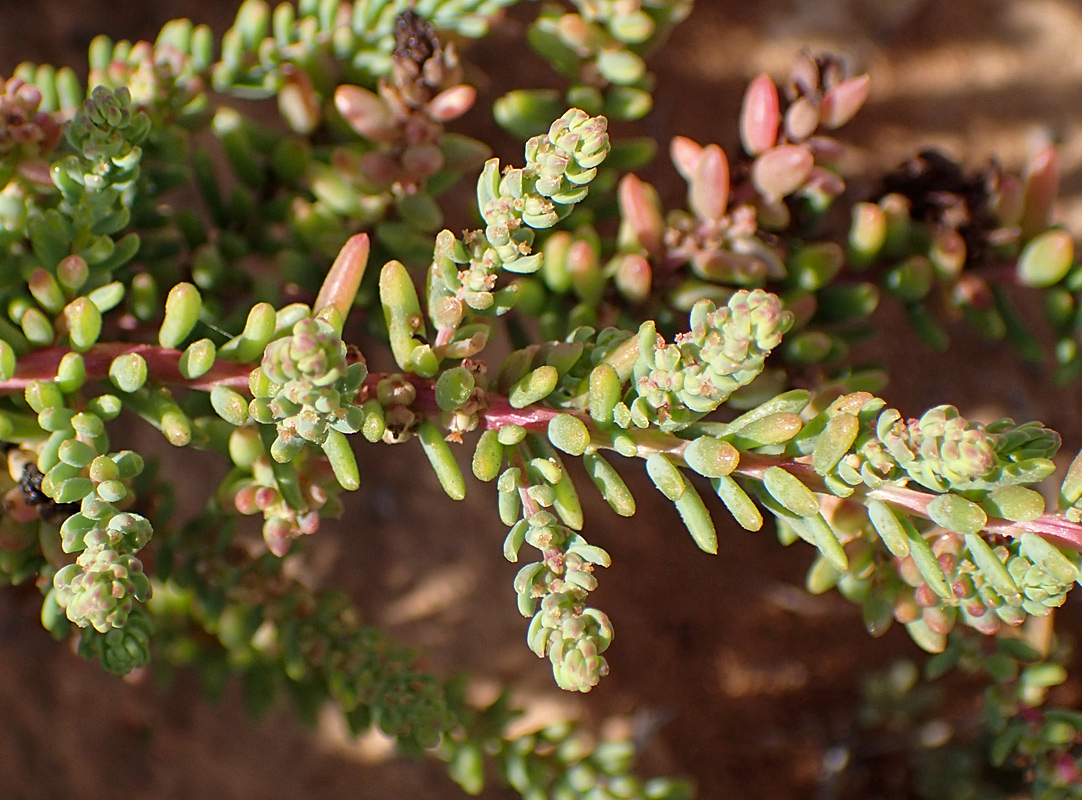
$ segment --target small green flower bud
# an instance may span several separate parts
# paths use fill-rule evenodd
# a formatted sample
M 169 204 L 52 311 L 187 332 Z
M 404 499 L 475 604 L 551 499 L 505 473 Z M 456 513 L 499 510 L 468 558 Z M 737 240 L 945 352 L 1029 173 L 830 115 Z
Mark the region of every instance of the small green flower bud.
M 64 312 L 69 331 L 69 337 L 73 348 L 79 351 L 85 351 L 95 344 L 101 331 L 102 323 L 101 313 L 96 305 L 85 297 L 78 297 L 65 307 Z
M 548 426 L 548 438 L 559 449 L 571 455 L 578 456 L 583 454 L 590 443 L 590 435 L 584 422 L 575 416 L 568 414 L 560 414 L 552 419 Z
M 869 266 L 877 259 L 887 239 L 887 217 L 882 208 L 874 203 L 856 203 L 852 210 L 852 220 L 848 239 L 849 261 L 850 265 L 858 269 Z
M 467 368 L 460 366 L 443 372 L 438 379 L 435 390 L 435 395 L 438 406 L 445 411 L 452 411 L 464 405 L 471 397 L 476 384 L 473 374 Z
M 502 445 L 511 447 L 522 441 L 525 437 L 527 432 L 525 428 L 521 426 L 513 424 L 509 424 L 501 427 L 497 432 L 498 440 Z M 1080 490 L 1080 496 L 1082 496 L 1082 490 Z
M 474 452 L 472 463 L 472 469 L 475 476 L 480 480 L 487 482 L 495 479 L 499 473 L 505 451 L 499 440 L 499 433 L 495 430 L 486 430 L 480 437 Z
M 260 359 L 276 330 L 276 311 L 269 303 L 257 303 L 249 312 L 243 332 L 218 350 L 218 357 L 243 362 L 252 362 Z
M 90 464 L 89 473 L 90 478 L 96 483 L 119 479 L 121 475 L 119 466 L 114 460 L 107 456 L 103 455 L 95 456 Z
M 1023 285 L 1039 288 L 1045 288 L 1056 284 L 1066 276 L 1074 261 L 1074 243 L 1069 233 L 1062 230 L 1050 230 L 1039 235 L 1026 244 L 1017 262 L 1017 278 Z
M 216 348 L 210 339 L 204 338 L 190 344 L 183 352 L 178 362 L 178 369 L 183 377 L 190 380 L 196 379 L 207 373 L 214 364 L 216 356 Z
M 109 421 L 117 417 L 122 409 L 122 404 L 120 400 L 117 396 L 110 394 L 106 394 L 89 400 L 87 404 L 87 409 L 103 420 Z
M 136 353 L 128 353 L 114 358 L 110 365 L 109 376 L 112 383 L 122 391 L 130 393 L 135 391 L 142 387 L 146 381 L 148 373 L 146 361 L 142 356 Z
M 376 442 L 382 439 L 386 430 L 385 413 L 383 406 L 378 400 L 370 400 L 365 402 L 362 408 L 363 420 L 361 431 L 365 438 L 371 442 Z
M 55 335 L 54 329 L 48 318 L 36 307 L 27 309 L 22 315 L 20 325 L 22 332 L 28 341 L 35 345 L 42 346 L 52 345 Z
M 64 406 L 64 398 L 58 386 L 50 381 L 32 381 L 27 387 L 24 393 L 26 401 L 35 412 L 39 414 L 49 408 L 60 408 Z
M 66 394 L 73 393 L 83 386 L 86 378 L 85 364 L 82 356 L 74 352 L 69 352 L 62 357 L 58 366 L 56 381 L 59 388 Z
M 69 439 L 60 446 L 59 455 L 61 461 L 72 466 L 79 468 L 88 466 L 97 455 L 94 448 L 76 439 Z
M 27 282 L 28 287 L 31 294 L 44 310 L 52 314 L 58 313 L 64 305 L 64 296 L 60 286 L 52 274 L 41 267 L 33 271 Z
M 105 313 L 116 307 L 122 300 L 125 294 L 125 285 L 119 281 L 115 281 L 98 288 L 86 295 L 86 299 L 91 301 L 100 313 Z
M 197 288 L 189 283 L 183 282 L 175 285 L 168 294 L 165 306 L 165 315 L 159 332 L 158 341 L 161 346 L 167 348 L 177 348 L 191 332 L 198 320 L 202 306 L 201 297 Z
M 61 286 L 69 292 L 73 293 L 78 291 L 86 281 L 89 274 L 87 263 L 83 258 L 77 255 L 70 255 L 61 260 L 57 267 L 57 278 Z
M 248 407 L 248 401 L 239 393 L 227 387 L 219 385 L 213 388 L 210 394 L 211 404 L 217 414 L 223 419 L 236 426 L 244 425 L 249 420 Z
M 523 408 L 541 401 L 555 389 L 559 379 L 559 374 L 556 368 L 546 365 L 533 370 L 512 386 L 508 396 L 510 404 L 515 408 Z

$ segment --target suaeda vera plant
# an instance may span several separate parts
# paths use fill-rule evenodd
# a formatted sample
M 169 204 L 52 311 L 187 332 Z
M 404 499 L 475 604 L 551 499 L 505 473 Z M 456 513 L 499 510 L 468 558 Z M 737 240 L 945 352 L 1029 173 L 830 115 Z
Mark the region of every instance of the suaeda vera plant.
M 1061 380 L 1078 375 L 1081 274 L 1071 237 L 1051 221 L 1058 160 L 1047 148 L 1018 176 L 995 167 L 970 175 L 944 155 L 928 150 L 882 178 L 877 196 L 851 198 L 837 167 L 845 148 L 835 135 L 865 103 L 870 77 L 849 75 L 840 58 L 801 54 L 784 84 L 762 74 L 749 84 L 730 150 L 677 136 L 668 153 L 688 187 L 685 208 L 663 209 L 658 192 L 632 172 L 653 157 L 654 143 L 608 130 L 650 113 L 652 84 L 644 58 L 691 9 L 685 0 L 581 0 L 542 8 L 528 41 L 566 80 L 566 91 L 515 89 L 495 102 L 496 122 L 526 143 L 523 161 L 503 166 L 484 144 L 452 130 L 477 100 L 457 53 L 513 0 L 302 0 L 298 6 L 247 0 L 220 43 L 206 27 L 175 20 L 154 43 L 94 40 L 86 85 L 70 69 L 24 64 L 5 82 L 0 119 L 0 437 L 7 460 L 0 534 L 0 577 L 41 588 L 43 626 L 120 675 L 195 648 L 212 639 L 263 704 L 285 686 L 304 712 L 333 701 L 356 733 L 376 725 L 407 749 L 433 748 L 468 792 L 493 771 L 525 797 L 686 797 L 683 781 L 634 778 L 629 742 L 595 742 L 571 725 L 507 739 L 508 698 L 482 709 L 467 704 L 460 684 L 440 682 L 358 618 L 345 595 L 314 589 L 281 565 L 341 512 L 363 479 L 349 437 L 422 448 L 450 502 L 479 489 L 454 456 L 472 451 L 472 477 L 494 484 L 507 561 L 525 564 L 506 582 L 516 595 L 528 647 L 550 662 L 559 687 L 586 693 L 604 678 L 615 625 L 589 598 L 611 556 L 589 541 L 572 460 L 618 515 L 633 517 L 637 503 L 620 472 L 643 468 L 706 554 L 740 545 L 719 539 L 713 516 L 727 513 L 749 531 L 772 523 L 784 545 L 802 538 L 816 550 L 806 587 L 857 602 L 873 636 L 900 622 L 940 672 L 957 663 L 992 676 L 991 757 L 1030 776 L 1033 797 L 1082 797 L 1082 717 L 1042 706 L 1045 688 L 1064 679 L 1046 624 L 1081 575 L 1082 459 L 1047 490 L 1061 436 L 1037 422 L 974 422 L 945 404 L 911 418 L 888 404 L 884 372 L 853 360 L 849 345 L 869 331 L 878 302 L 899 302 L 930 346 L 947 346 L 942 320 L 965 317 L 990 338 L 1009 340 L 1034 362 L 1046 356 L 1014 299 L 1024 290 L 1042 293 Z M 169 492 L 113 423 L 141 418 L 173 445 L 207 449 L 230 465 L 203 509 L 169 509 Z M 446 190 L 477 175 L 476 227 L 456 232 L 442 227 Z M 264 125 L 229 105 L 233 98 L 276 99 L 280 120 Z M 363 347 L 389 349 L 395 372 L 369 372 Z M 242 517 L 262 519 L 262 543 L 254 545 Z M 510 355 L 490 356 L 489 341 L 510 343 Z

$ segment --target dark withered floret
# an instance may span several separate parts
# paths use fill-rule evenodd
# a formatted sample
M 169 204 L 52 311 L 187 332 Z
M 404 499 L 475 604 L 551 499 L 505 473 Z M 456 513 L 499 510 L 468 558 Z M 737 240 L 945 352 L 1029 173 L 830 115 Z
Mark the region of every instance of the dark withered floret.
M 937 227 L 953 229 L 961 235 L 966 244 L 968 265 L 979 264 L 987 251 L 989 236 L 1001 226 L 993 206 L 995 193 L 998 189 L 1000 172 L 998 165 L 993 162 L 978 172 L 967 175 L 958 163 L 938 150 L 925 149 L 886 175 L 883 184 L 884 194 L 893 193 L 906 197 L 911 205 L 910 214 L 913 219 Z
M 424 64 L 436 51 L 438 44 L 434 30 L 431 24 L 411 9 L 407 9 L 397 17 L 395 27 L 395 49 L 393 55 L 396 59 L 408 59 L 421 68 Z
M 60 521 L 75 513 L 79 510 L 79 503 L 57 503 L 49 497 L 42 491 L 41 486 L 43 475 L 35 464 L 29 463 L 24 469 L 18 486 L 23 493 L 27 505 L 37 508 L 39 516 L 46 521 L 55 522 Z

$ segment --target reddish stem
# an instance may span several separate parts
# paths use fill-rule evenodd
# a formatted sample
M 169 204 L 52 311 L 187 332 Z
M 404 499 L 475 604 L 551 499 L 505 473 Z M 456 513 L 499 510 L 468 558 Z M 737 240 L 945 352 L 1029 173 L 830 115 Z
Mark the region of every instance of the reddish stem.
M 181 351 L 144 344 L 102 343 L 82 353 L 88 381 L 107 380 L 109 366 L 115 357 L 136 352 L 146 360 L 149 373 L 157 383 L 209 391 L 215 386 L 225 386 L 246 394 L 253 365 L 220 360 L 205 374 L 194 380 L 183 379 L 178 367 Z M 535 405 L 520 409 L 512 406 L 506 397 L 491 393 L 487 398 L 488 406 L 478 411 L 483 428 L 493 430 L 514 423 L 534 432 L 544 431 L 552 419 L 561 414 L 572 413 L 585 422 L 595 445 L 604 448 L 612 446 L 609 434 L 598 428 L 589 416 L 580 412 Z M 994 535 L 1017 537 L 1025 533 L 1035 533 L 1064 547 L 1082 552 L 1082 524 L 1070 521 L 1063 514 L 1047 513 L 1032 521 L 1016 522 L 990 516 L 984 530 Z M 0 383 L 0 396 L 24 391 L 30 382 L 54 380 L 61 357 L 70 352 L 68 348 L 56 347 L 36 351 L 18 358 L 15 376 Z M 814 491 L 828 493 L 822 479 L 808 463 L 785 458 L 743 453 L 735 474 L 759 481 L 770 466 L 780 466 L 791 472 Z M 937 495 L 914 489 L 891 485 L 862 492 L 864 497 L 881 500 L 915 516 L 931 519 L 926 507 Z M 630 431 L 639 446 L 637 455 L 643 457 L 658 451 L 679 459 L 688 441 L 654 430 Z M 403 375 L 416 389 L 415 411 L 436 415 L 440 410 L 435 397 L 435 381 L 413 375 Z M 375 396 L 379 382 L 389 375 L 385 373 L 371 373 L 366 378 L 363 390 L 366 396 Z

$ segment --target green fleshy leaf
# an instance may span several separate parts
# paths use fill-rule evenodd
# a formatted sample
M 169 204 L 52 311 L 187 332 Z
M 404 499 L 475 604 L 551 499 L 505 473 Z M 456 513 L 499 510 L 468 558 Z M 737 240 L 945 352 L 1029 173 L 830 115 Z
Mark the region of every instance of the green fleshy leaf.
M 496 479 L 503 461 L 504 449 L 498 438 L 498 432 L 494 430 L 486 430 L 480 437 L 474 452 L 472 463 L 472 470 L 475 476 L 480 480 L 487 482 Z
M 879 500 L 870 500 L 867 504 L 869 518 L 890 552 L 896 557 L 903 558 L 909 555 L 909 541 L 905 529 L 889 506 Z
M 849 566 L 848 558 L 842 545 L 837 535 L 820 513 L 813 516 L 806 517 L 805 522 L 815 541 L 815 545 L 832 566 L 840 572 L 845 572 Z
M 1023 533 L 1021 537 L 1021 553 L 1062 584 L 1071 584 L 1079 579 L 1080 574 L 1078 565 L 1058 548 L 1039 535 L 1031 533 Z
M 710 478 L 717 478 L 729 475 L 737 466 L 739 462 L 739 451 L 731 444 L 725 440 L 709 436 L 702 436 L 689 442 L 684 452 L 684 459 L 688 466 L 701 475 Z
M 763 517 L 754 502 L 732 477 L 724 476 L 712 480 L 711 483 L 716 493 L 739 524 L 747 530 L 756 531 L 761 529 L 763 522 Z
M 573 456 L 581 456 L 590 444 L 590 434 L 584 422 L 571 414 L 561 414 L 550 420 L 547 430 L 549 441 L 559 449 Z
M 1017 585 L 1004 564 L 992 549 L 990 545 L 977 533 L 968 533 L 965 538 L 968 551 L 980 570 L 985 579 L 993 585 L 998 593 L 1010 602 L 1015 602 L 1021 597 Z
M 984 528 L 988 521 L 987 514 L 975 503 L 953 494 L 944 494 L 936 497 L 928 503 L 927 510 L 932 520 L 943 527 L 961 534 L 977 533 Z
M 1045 505 L 1043 496 L 1037 491 L 1018 485 L 1008 485 L 995 490 L 980 504 L 989 514 L 1017 522 L 1031 521 L 1038 518 L 1044 513 Z
M 814 517 L 819 515 L 819 503 L 814 493 L 803 484 L 796 476 L 779 466 L 772 466 L 765 471 L 763 478 L 763 485 L 772 497 L 785 508 L 801 517 Z
M 464 478 L 449 446 L 436 426 L 430 420 L 424 420 L 418 428 L 417 436 L 441 485 L 448 496 L 455 500 L 464 500 L 466 490 Z
M 606 501 L 615 512 L 621 516 L 628 517 L 633 516 L 636 510 L 636 505 L 633 497 L 626 484 L 615 469 L 599 453 L 589 453 L 583 456 L 585 469 L 596 487 Z
M 832 418 L 816 439 L 812 459 L 812 467 L 818 475 L 825 475 L 831 471 L 846 454 L 854 443 L 859 432 L 860 424 L 859 419 L 852 414 L 843 412 Z

